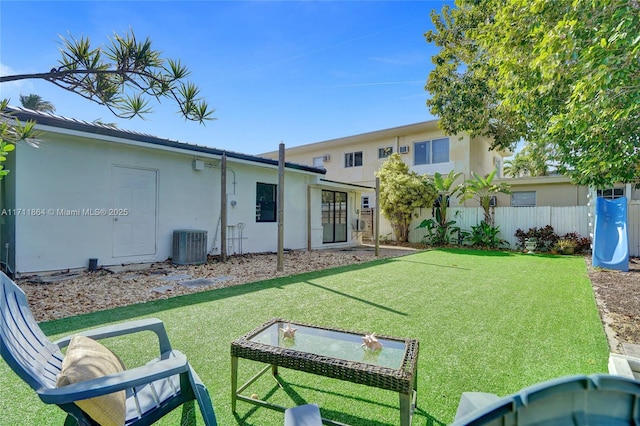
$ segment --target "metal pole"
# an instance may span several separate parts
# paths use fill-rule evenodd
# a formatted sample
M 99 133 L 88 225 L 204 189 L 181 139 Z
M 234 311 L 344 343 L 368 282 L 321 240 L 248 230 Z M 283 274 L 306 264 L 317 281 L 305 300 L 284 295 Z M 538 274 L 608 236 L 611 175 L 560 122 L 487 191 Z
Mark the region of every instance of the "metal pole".
M 221 237 L 221 262 L 226 262 L 227 258 L 227 250 L 226 246 L 227 242 L 227 238 L 226 234 L 227 228 L 227 194 L 226 190 L 227 186 L 226 181 L 226 172 L 227 168 L 226 159 L 226 154 L 223 154 L 221 158 L 221 231 L 220 229 Z
M 310 251 L 312 250 L 312 246 L 311 225 L 312 216 L 311 211 L 311 194 L 312 190 L 310 185 L 308 185 L 307 188 L 307 198 L 306 202 L 307 208 L 307 250 Z
M 285 164 L 285 145 L 281 142 L 279 146 L 278 176 L 277 197 L 277 211 L 278 231 L 277 242 L 278 240 L 277 265 L 277 271 L 283 271 L 283 258 L 284 236 L 284 186 Z
M 378 257 L 379 255 L 379 226 L 380 212 L 379 208 L 380 200 L 379 202 L 380 190 L 380 182 L 379 177 L 376 177 L 375 182 L 375 196 L 376 196 L 374 212 L 374 229 L 375 251 L 375 256 Z

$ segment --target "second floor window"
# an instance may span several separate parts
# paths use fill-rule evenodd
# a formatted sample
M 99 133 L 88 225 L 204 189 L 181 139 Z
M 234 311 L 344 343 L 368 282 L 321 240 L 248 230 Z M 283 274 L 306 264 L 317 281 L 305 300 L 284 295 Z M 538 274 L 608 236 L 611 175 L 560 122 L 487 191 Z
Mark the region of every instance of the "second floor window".
M 442 138 L 438 139 L 434 139 L 429 141 L 414 142 L 414 165 L 420 165 L 442 163 L 449 162 L 449 138 Z
M 363 155 L 362 151 L 357 151 L 359 152 L 346 153 L 345 156 L 345 168 L 352 167 L 358 167 L 363 165 Z
M 385 147 L 383 148 L 378 148 L 378 157 L 379 159 L 388 158 L 393 152 L 393 147 Z

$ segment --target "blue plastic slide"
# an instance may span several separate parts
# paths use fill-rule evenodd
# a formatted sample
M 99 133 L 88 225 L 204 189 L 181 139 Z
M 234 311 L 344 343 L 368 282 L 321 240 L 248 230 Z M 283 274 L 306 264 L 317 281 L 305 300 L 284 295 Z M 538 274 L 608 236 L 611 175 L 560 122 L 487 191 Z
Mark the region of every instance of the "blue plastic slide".
M 627 225 L 627 201 L 626 197 L 610 200 L 598 197 L 596 200 L 596 208 L 592 260 L 592 266 L 608 269 L 625 271 L 629 271 L 629 255 Z

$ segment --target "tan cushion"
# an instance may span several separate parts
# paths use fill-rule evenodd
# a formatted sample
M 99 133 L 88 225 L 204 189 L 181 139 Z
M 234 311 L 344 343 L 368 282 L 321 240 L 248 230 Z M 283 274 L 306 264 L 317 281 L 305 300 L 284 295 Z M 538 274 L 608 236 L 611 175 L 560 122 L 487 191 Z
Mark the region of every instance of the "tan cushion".
M 104 346 L 92 339 L 84 336 L 77 335 L 72 337 L 62 364 L 62 369 L 57 379 L 57 386 L 59 387 L 124 371 L 125 367 L 117 356 Z M 124 390 L 114 393 L 89 399 L 76 401 L 75 404 L 91 417 L 95 421 L 103 426 L 124 426 L 126 410 L 126 394 Z

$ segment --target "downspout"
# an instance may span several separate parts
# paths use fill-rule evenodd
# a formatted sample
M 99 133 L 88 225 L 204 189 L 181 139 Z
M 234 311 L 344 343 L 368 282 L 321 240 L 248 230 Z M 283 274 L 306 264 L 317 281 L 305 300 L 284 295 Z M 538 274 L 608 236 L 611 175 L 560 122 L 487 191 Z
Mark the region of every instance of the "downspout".
M 375 177 L 375 186 L 376 202 L 374 212 L 374 230 L 375 252 L 375 257 L 379 257 L 380 253 L 379 252 L 379 220 L 380 216 L 379 203 L 380 185 L 380 181 L 379 177 Z
M 221 227 L 220 231 L 221 237 L 221 245 L 220 250 L 221 260 L 223 263 L 226 262 L 227 258 L 226 246 L 227 242 L 226 232 L 227 226 L 227 209 L 226 176 L 227 165 L 226 163 L 227 159 L 226 157 L 226 153 L 223 153 L 221 160 Z
M 310 184 L 307 184 L 307 198 L 306 202 L 307 210 L 307 250 L 310 251 L 312 250 L 312 245 L 311 224 L 312 217 L 311 210 L 311 192 L 312 190 Z
M 279 146 L 278 174 L 277 203 L 278 210 L 277 211 L 278 231 L 277 238 L 278 247 L 277 258 L 277 271 L 282 272 L 283 270 L 283 259 L 284 237 L 284 186 L 285 164 L 285 148 L 284 143 L 281 142 Z

